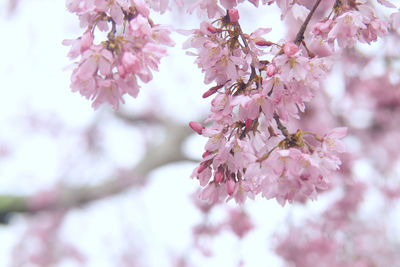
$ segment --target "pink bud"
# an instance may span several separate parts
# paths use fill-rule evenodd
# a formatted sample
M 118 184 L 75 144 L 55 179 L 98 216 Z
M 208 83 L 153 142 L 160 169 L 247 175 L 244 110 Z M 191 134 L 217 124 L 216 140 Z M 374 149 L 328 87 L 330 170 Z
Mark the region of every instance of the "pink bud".
M 290 41 L 288 42 L 286 42 L 283 47 L 284 53 L 289 57 L 291 57 L 298 52 L 299 49 L 297 45 L 294 43 Z
M 196 122 L 193 122 L 193 121 L 189 123 L 189 126 L 196 132 L 200 135 L 201 135 L 204 128 L 200 123 Z
M 199 174 L 204 171 L 207 167 L 207 164 L 205 162 L 201 162 L 197 171 L 198 174 L 199 172 Z
M 257 40 L 255 43 L 256 45 L 261 46 L 271 46 L 273 43 L 264 39 L 259 39 L 261 40 Z
M 238 22 L 239 18 L 239 14 L 237 9 L 233 8 L 228 11 L 230 21 L 232 24 L 236 24 Z
M 235 184 L 234 180 L 229 179 L 228 181 L 227 179 L 226 186 L 226 191 L 228 195 L 232 195 L 234 192 L 236 182 Z
M 210 155 L 212 153 L 210 151 L 206 151 L 202 154 L 202 158 L 204 158 Z
M 275 74 L 276 70 L 276 69 L 275 65 L 271 64 L 270 63 L 267 67 L 267 76 L 271 77 Z
M 215 93 L 216 92 L 218 92 L 216 91 L 224 86 L 224 84 L 220 84 L 222 85 L 217 85 L 211 88 L 207 91 L 204 93 L 202 97 L 205 98 L 206 98 Z
M 219 167 L 218 170 L 215 175 L 215 182 L 220 183 L 223 179 L 223 175 L 224 169 L 221 167 Z
M 203 94 L 202 97 L 205 98 L 209 97 L 210 96 L 216 92 L 217 90 L 212 88 L 210 89 Z
M 253 122 L 254 121 L 250 119 L 246 119 L 245 124 L 245 125 L 248 130 L 251 126 Z
M 208 27 L 207 25 L 207 30 L 212 33 L 216 33 L 221 32 L 221 30 L 216 28 L 211 25 L 209 25 Z

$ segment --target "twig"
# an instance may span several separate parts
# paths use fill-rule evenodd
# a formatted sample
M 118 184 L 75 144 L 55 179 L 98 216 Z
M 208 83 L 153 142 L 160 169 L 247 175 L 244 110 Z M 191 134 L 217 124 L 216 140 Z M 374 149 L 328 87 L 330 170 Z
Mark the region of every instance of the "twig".
M 295 39 L 294 42 L 295 43 L 298 45 L 302 42 L 304 38 L 304 34 L 307 27 L 315 11 L 319 5 L 321 1 L 322 0 L 317 0 L 312 9 L 303 23 L 300 28 L 298 34 L 297 34 Z
M 288 130 L 287 129 L 281 122 L 278 114 L 275 112 L 273 117 L 275 120 L 277 124 L 278 129 L 279 129 L 286 138 L 289 138 L 290 135 Z

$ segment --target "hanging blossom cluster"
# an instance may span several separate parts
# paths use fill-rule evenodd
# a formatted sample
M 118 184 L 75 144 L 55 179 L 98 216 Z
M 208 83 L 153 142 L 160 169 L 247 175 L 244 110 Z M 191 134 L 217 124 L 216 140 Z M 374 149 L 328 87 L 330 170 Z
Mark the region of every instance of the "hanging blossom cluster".
M 133 97 L 137 97 L 139 90 L 138 79 L 145 83 L 153 79 L 152 71 L 157 71 L 161 58 L 166 55 L 166 46 L 173 46 L 174 42 L 168 37 L 171 31 L 169 27 L 155 24 L 149 17 L 150 13 L 147 3 L 143 0 L 87 0 L 81 1 L 69 0 L 66 5 L 69 11 L 75 13 L 79 16 L 81 26 L 87 28 L 82 36 L 74 40 L 66 40 L 62 43 L 72 46 L 68 56 L 73 59 L 80 57 L 75 66 L 71 79 L 71 87 L 73 92 L 77 91 L 83 96 L 93 101 L 92 107 L 97 108 L 104 103 L 111 105 L 114 109 L 118 109 L 120 102 L 124 102 L 122 96 L 128 94 Z M 168 0 L 164 1 L 150 1 L 150 6 L 163 13 L 168 5 Z M 96 43 L 94 34 L 96 30 L 108 32 L 106 40 Z
M 327 45 L 333 52 L 335 40 L 340 48 L 351 47 L 355 45 L 357 41 L 369 44 L 374 41 L 377 41 L 378 37 L 382 37 L 388 33 L 389 23 L 376 17 L 373 10 L 370 6 L 357 4 L 355 1 L 346 1 L 348 2 L 337 1 L 331 13 L 332 19 L 330 16 L 319 22 L 315 25 L 312 31 L 313 38 Z
M 215 82 L 217 85 L 205 92 L 203 97 L 214 96 L 211 105 L 211 113 L 206 121 L 202 124 L 195 122 L 189 123 L 192 129 L 208 139 L 202 161 L 192 174 L 204 188 L 200 195 L 203 200 L 213 203 L 234 198 L 239 203 L 243 203 L 248 196 L 253 199 L 258 193 L 268 199 L 274 198 L 283 206 L 286 202 L 303 201 L 308 198 L 315 199 L 318 191 L 327 189 L 332 182 L 329 175 L 340 167 L 339 154 L 346 151 L 341 139 L 346 135 L 347 128 L 335 128 L 322 136 L 300 130 L 290 132 L 287 126 L 290 119 L 299 119 L 299 112 L 305 111 L 305 103 L 309 102 L 321 87 L 321 83 L 331 68 L 332 60 L 329 56 L 333 53 L 336 41 L 340 48 L 353 45 L 356 40 L 369 43 L 388 32 L 389 24 L 376 18 L 370 8 L 354 1 L 336 1 L 329 16 L 315 25 L 311 33 L 313 39 L 318 38 L 327 44 L 331 52 L 319 57 L 309 50 L 304 39 L 305 30 L 309 21 L 320 1 L 316 1 L 312 11 L 310 11 L 295 40 L 282 41 L 279 45 L 263 38 L 271 29 L 260 28 L 249 34 L 243 33 L 239 23 L 239 13 L 235 7 L 238 2 L 221 0 L 220 4 L 228 11 L 212 23 L 202 22 L 200 29 L 192 30 L 184 48 L 194 48 L 196 52 L 187 52 L 196 57 L 196 62 L 205 74 L 205 83 Z M 207 9 L 208 17 L 219 16 L 221 8 L 216 1 L 203 0 L 197 3 L 198 7 Z M 287 11 L 290 5 L 282 5 L 281 1 L 277 1 L 283 12 Z M 266 61 L 262 58 L 273 58 Z M 250 1 L 257 5 L 258 1 Z
M 333 62 L 332 54 L 343 48 L 352 46 L 358 42 L 370 43 L 389 32 L 389 23 L 377 18 L 367 3 L 360 3 L 354 0 L 332 1 L 332 7 L 328 16 L 309 26 L 311 19 L 321 0 L 317 0 L 310 11 L 300 3 L 283 0 L 248 0 L 257 7 L 261 4 L 277 4 L 284 14 L 302 9 L 302 15 L 297 15 L 303 22 L 294 40 L 285 40 L 275 43 L 265 38 L 271 29 L 260 28 L 249 34 L 243 32 L 239 23 L 239 13 L 236 6 L 245 0 L 197 0 L 188 7 L 188 12 L 205 11 L 213 23 L 203 22 L 200 28 L 187 32 L 190 36 L 184 47 L 196 50 L 188 54 L 196 56 L 196 62 L 205 74 L 205 84 L 216 83 L 202 97 L 213 97 L 211 104 L 211 113 L 204 123 L 190 122 L 192 129 L 208 139 L 202 161 L 192 174 L 204 188 L 199 197 L 211 203 L 233 198 L 240 203 L 259 194 L 268 199 L 275 198 L 283 206 L 286 202 L 303 201 L 308 198 L 315 199 L 318 191 L 327 189 L 331 183 L 329 174 L 338 169 L 341 163 L 338 155 L 346 150 L 341 140 L 346 134 L 346 128 L 335 128 L 321 136 L 311 132 L 290 129 L 289 122 L 293 119 L 299 119 L 307 102 L 312 100 L 330 69 Z M 124 93 L 136 97 L 139 91 L 138 79 L 146 83 L 152 79 L 152 71 L 157 70 L 161 58 L 166 55 L 166 46 L 172 46 L 174 42 L 169 38 L 170 28 L 155 24 L 150 18 L 150 8 L 163 13 L 168 9 L 169 0 L 88 0 L 82 1 L 68 0 L 67 8 L 78 15 L 82 26 L 87 28 L 82 36 L 74 40 L 65 40 L 65 44 L 73 46 L 68 54 L 72 58 L 79 58 L 71 78 L 71 89 L 92 100 L 94 109 L 105 102 L 117 109 Z M 97 31 L 107 32 L 105 40 L 99 43 L 94 36 Z M 378 0 L 387 7 L 395 7 L 388 0 Z M 394 25 L 398 20 L 398 12 L 392 15 Z M 176 4 L 183 5 L 183 1 L 176 0 Z M 307 46 L 306 39 L 312 46 L 312 50 Z

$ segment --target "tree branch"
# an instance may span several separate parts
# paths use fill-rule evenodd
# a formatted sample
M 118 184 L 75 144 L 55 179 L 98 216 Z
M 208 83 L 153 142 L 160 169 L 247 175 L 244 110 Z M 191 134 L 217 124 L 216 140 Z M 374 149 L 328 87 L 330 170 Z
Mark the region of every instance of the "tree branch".
M 302 42 L 304 38 L 304 34 L 307 27 L 314 13 L 319 5 L 321 1 L 322 0 L 317 0 L 312 9 L 306 18 L 299 31 L 295 38 L 294 43 L 296 43 L 298 45 Z
M 43 211 L 66 210 L 83 206 L 97 200 L 116 195 L 131 188 L 136 185 L 143 184 L 152 170 L 173 162 L 184 161 L 186 160 L 193 161 L 182 153 L 181 148 L 184 141 L 193 131 L 187 126 L 167 121 L 161 121 L 161 124 L 165 125 L 165 129 L 166 133 L 164 141 L 159 145 L 148 148 L 146 154 L 136 166 L 130 170 L 110 178 L 101 184 L 94 186 L 79 186 L 60 188 L 58 192 L 43 192 L 44 196 L 39 195 L 29 196 L 0 195 L 0 223 L 7 223 L 13 213 L 24 213 L 33 214 Z

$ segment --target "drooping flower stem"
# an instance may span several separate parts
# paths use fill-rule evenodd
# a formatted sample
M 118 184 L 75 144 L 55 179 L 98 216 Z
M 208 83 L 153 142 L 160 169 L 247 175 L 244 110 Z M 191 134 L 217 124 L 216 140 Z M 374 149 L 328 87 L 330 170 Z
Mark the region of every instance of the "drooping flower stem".
M 278 129 L 279 129 L 286 138 L 288 138 L 290 135 L 287 129 L 281 122 L 278 114 L 276 113 L 275 112 L 273 118 L 274 118 L 277 124 Z

